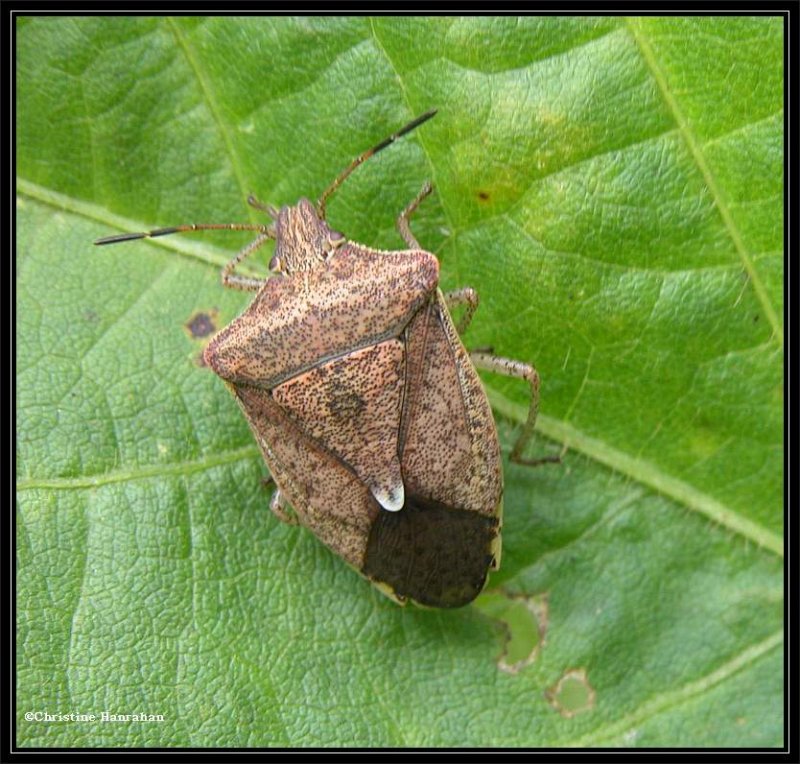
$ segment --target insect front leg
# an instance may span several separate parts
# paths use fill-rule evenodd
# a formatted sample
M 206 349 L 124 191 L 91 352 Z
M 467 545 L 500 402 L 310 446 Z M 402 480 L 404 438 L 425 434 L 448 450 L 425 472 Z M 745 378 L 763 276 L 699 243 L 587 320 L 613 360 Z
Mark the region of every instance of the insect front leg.
M 230 260 L 222 270 L 221 275 L 222 284 L 226 287 L 246 291 L 258 291 L 266 283 L 266 279 L 259 279 L 240 275 L 234 273 L 237 266 L 246 258 L 262 246 L 267 241 L 275 238 L 275 230 L 273 226 L 269 226 L 248 245 L 241 250 L 235 257 Z
M 421 202 L 432 192 L 433 188 L 432 184 L 427 180 L 418 194 L 401 213 L 396 222 L 397 227 L 401 236 L 411 249 L 420 250 L 422 248 L 410 229 L 410 217 L 416 210 Z
M 279 213 L 277 209 L 274 205 L 262 203 L 255 195 L 251 194 L 247 198 L 247 202 L 251 207 L 267 214 L 273 221 L 277 219 Z
M 532 459 L 521 455 L 532 436 L 538 412 L 540 379 L 537 371 L 532 365 L 511 359 L 500 357 L 484 351 L 472 351 L 469 356 L 476 368 L 510 377 L 524 379 L 531 387 L 531 401 L 526 421 L 520 434 L 511 451 L 510 460 L 516 463 L 531 466 L 535 466 L 545 463 L 559 463 L 561 459 L 560 455 L 549 456 Z

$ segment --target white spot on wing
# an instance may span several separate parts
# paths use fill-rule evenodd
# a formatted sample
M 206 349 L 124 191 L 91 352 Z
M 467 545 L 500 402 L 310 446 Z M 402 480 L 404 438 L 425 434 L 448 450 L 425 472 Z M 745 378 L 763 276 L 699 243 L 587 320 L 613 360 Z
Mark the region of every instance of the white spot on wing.
M 373 486 L 371 489 L 374 497 L 383 508 L 389 511 L 395 512 L 401 510 L 405 502 L 404 493 L 404 487 L 402 483 L 388 488 L 381 486 Z

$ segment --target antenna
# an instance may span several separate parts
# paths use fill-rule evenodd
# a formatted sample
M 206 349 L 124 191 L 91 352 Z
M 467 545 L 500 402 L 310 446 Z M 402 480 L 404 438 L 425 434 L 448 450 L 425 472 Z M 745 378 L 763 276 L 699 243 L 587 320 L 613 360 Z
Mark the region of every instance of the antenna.
M 317 211 L 320 218 L 325 219 L 325 206 L 328 199 L 358 166 L 374 155 L 388 146 L 396 140 L 430 119 L 437 113 L 437 109 L 431 109 L 405 125 L 401 129 L 355 158 L 347 168 L 337 176 L 328 188 L 324 192 L 317 203 Z
M 274 237 L 274 227 L 263 224 L 232 224 L 189 224 L 155 229 L 143 232 L 120 234 L 97 239 L 94 245 L 104 245 L 187 232 L 211 230 L 254 231 Z M 437 113 L 437 109 L 431 109 L 408 123 L 395 133 L 360 155 L 338 176 L 324 192 L 317 203 L 317 211 L 320 218 L 325 219 L 325 205 L 327 200 L 358 166 L 396 140 L 430 119 Z M 275 208 L 260 202 L 251 195 L 247 200 L 250 205 L 266 213 L 275 220 L 278 216 Z
M 269 227 L 262 224 L 190 224 L 156 229 L 149 231 L 114 235 L 98 239 L 93 243 L 97 246 L 147 238 L 151 238 L 184 232 L 208 230 L 255 231 L 266 233 Z

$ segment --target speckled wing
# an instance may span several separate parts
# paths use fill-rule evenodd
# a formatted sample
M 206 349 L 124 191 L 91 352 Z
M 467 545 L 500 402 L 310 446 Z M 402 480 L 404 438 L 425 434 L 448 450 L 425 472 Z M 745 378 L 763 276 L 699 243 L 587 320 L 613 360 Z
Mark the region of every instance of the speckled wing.
M 405 489 L 405 507 L 398 513 L 380 513 L 371 528 L 364 569 L 367 576 L 388 586 L 395 594 L 435 607 L 458 607 L 471 601 L 483 588 L 489 569 L 499 561 L 502 505 L 502 463 L 492 412 L 479 378 L 457 334 L 441 295 L 438 290 L 427 306 L 420 310 L 404 332 L 406 351 L 406 383 L 399 446 Z
M 496 429 L 491 409 L 480 379 L 458 335 L 441 294 L 437 292 L 426 308 L 419 311 L 406 330 L 407 383 L 400 437 L 400 452 L 404 476 L 408 490 L 446 505 L 488 516 L 496 516 L 502 496 L 502 465 Z
M 355 351 L 305 372 L 278 386 L 273 391 L 273 398 L 309 436 L 336 455 L 360 477 L 384 509 L 398 512 L 404 505 L 404 489 L 398 453 L 398 437 L 403 396 L 405 361 L 403 344 L 395 339 Z
M 423 252 L 376 253 L 348 244 L 324 270 L 267 282 L 250 308 L 210 343 L 204 358 L 226 381 L 241 405 L 279 489 L 303 523 L 337 554 L 396 599 L 438 607 L 458 607 L 471 601 L 483 588 L 489 568 L 498 560 L 502 489 L 500 454 L 493 419 L 481 383 L 459 338 L 437 286 L 438 266 L 433 256 Z
M 274 400 L 269 392 L 255 387 L 231 384 L 231 390 L 244 412 L 272 475 L 284 497 L 291 505 L 302 524 L 307 527 L 327 546 L 358 570 L 362 570 L 370 530 L 381 509 L 364 482 L 335 455 L 306 434 Z

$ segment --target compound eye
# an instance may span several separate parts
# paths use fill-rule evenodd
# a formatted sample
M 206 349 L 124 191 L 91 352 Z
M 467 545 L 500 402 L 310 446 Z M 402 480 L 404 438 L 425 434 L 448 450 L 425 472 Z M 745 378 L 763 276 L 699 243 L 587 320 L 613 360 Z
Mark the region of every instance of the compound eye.
M 282 263 L 281 258 L 277 255 L 273 255 L 270 261 L 268 266 L 270 271 L 279 272 L 282 268 Z

